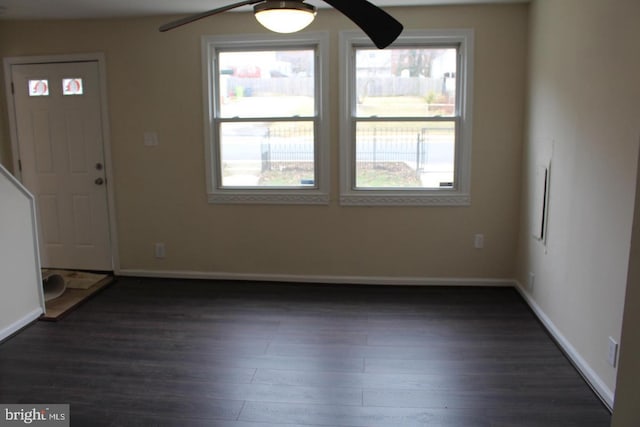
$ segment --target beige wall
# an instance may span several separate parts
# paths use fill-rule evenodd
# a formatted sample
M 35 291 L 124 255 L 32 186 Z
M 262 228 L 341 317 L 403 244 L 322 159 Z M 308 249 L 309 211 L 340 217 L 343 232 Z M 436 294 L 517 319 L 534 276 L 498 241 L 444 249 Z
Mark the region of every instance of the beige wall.
M 636 19 L 640 14 L 640 4 L 635 0 L 602 1 L 598 0 L 537 0 L 531 4 L 528 126 L 524 151 L 523 223 L 520 234 L 518 279 L 526 285 L 529 271 L 537 275 L 531 297 L 611 393 L 615 390 L 616 370 L 607 363 L 608 336 L 619 342 L 627 277 L 636 180 L 638 141 L 640 134 L 640 84 L 640 51 L 637 44 L 640 34 Z M 532 206 L 529 202 L 535 167 L 550 158 L 552 162 L 547 247 L 531 237 Z
M 262 31 L 251 16 L 233 12 L 160 35 L 156 28 L 168 18 L 154 18 L 76 22 L 1 22 L 0 27 L 0 57 L 102 51 L 106 55 L 120 261 L 123 269 L 335 276 L 513 278 L 519 209 L 521 142 L 523 130 L 527 28 L 527 5 L 393 9 L 393 14 L 409 28 L 475 28 L 475 91 L 471 207 L 385 208 L 340 207 L 338 203 L 338 74 L 338 30 L 355 28 L 350 22 L 332 10 L 321 10 L 310 31 L 331 31 L 331 203 L 327 206 L 210 205 L 206 202 L 203 135 L 200 36 L 208 34 L 254 33 Z M 149 130 L 158 131 L 160 145 L 155 148 L 143 147 L 143 133 Z M 153 258 L 153 243 L 166 242 L 167 258 L 159 261 Z M 473 233 L 485 233 L 485 250 L 473 249 Z

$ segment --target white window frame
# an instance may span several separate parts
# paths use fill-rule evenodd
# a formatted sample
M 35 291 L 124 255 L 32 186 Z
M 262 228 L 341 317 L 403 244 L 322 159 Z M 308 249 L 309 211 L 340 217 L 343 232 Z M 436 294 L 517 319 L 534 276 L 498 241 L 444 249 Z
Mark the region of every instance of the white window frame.
M 202 36 L 202 45 L 204 122 L 207 194 L 209 203 L 247 203 L 270 204 L 328 204 L 330 182 L 329 157 L 330 151 L 328 141 L 329 130 L 328 99 L 329 80 L 328 65 L 328 32 L 308 32 L 285 35 L 252 34 L 228 36 Z M 313 186 L 270 188 L 272 187 L 223 187 L 219 167 L 220 163 L 219 138 L 216 122 L 220 115 L 218 110 L 219 90 L 215 61 L 219 50 L 252 50 L 267 49 L 291 49 L 312 48 L 316 50 L 315 66 L 316 90 L 315 96 L 316 114 L 313 119 L 314 123 L 315 175 L 316 179 Z M 269 121 L 272 117 L 258 118 L 250 118 L 255 121 Z
M 466 206 L 471 204 L 470 192 L 473 90 L 473 59 L 474 31 L 469 29 L 405 30 L 390 47 L 395 48 L 404 46 L 421 47 L 457 46 L 459 55 L 457 72 L 456 107 L 457 105 L 454 175 L 454 186 L 450 188 L 411 188 L 357 189 L 355 179 L 355 130 L 357 121 L 356 108 L 355 48 L 375 47 L 363 32 L 355 31 L 344 31 L 340 33 L 340 111 L 340 205 L 361 205 L 448 206 Z M 431 117 L 418 117 L 421 121 L 439 120 Z

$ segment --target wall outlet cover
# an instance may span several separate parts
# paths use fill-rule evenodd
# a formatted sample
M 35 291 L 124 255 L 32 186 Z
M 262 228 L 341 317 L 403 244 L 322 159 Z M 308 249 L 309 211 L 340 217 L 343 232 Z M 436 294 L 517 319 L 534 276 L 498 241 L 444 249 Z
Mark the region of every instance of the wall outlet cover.
M 482 234 L 476 234 L 474 237 L 474 248 L 478 249 L 482 249 L 484 246 L 484 235 Z
M 159 259 L 162 259 L 166 257 L 165 244 L 163 243 L 156 243 L 155 246 L 155 257 Z
M 614 339 L 613 337 L 609 337 L 608 340 L 608 362 L 612 367 L 616 367 L 618 348 L 618 344 Z

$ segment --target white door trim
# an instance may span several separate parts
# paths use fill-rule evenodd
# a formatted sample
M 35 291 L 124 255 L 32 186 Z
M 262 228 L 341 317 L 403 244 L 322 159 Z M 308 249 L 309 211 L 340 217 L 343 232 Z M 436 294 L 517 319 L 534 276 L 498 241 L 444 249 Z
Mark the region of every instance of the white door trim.
M 93 53 L 34 56 L 8 57 L 3 60 L 5 83 L 5 90 L 7 101 L 11 147 L 11 152 L 13 160 L 13 173 L 22 182 L 22 176 L 18 162 L 19 154 L 15 105 L 13 99 L 11 66 L 15 65 L 51 63 L 95 61 L 98 65 L 100 88 L 102 133 L 103 140 L 105 167 L 104 171 L 106 179 L 107 199 L 109 222 L 109 233 L 111 244 L 112 266 L 114 273 L 118 274 L 120 270 L 117 236 L 116 217 L 111 149 L 106 80 L 106 64 L 105 55 L 100 52 Z

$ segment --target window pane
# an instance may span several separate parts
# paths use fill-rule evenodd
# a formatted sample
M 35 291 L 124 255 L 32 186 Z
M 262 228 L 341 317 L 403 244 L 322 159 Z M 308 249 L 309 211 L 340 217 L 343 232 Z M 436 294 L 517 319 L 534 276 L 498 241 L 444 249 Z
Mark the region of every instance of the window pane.
M 83 82 L 82 78 L 66 78 L 62 80 L 63 95 L 83 95 Z
M 49 94 L 48 80 L 44 79 L 39 80 L 28 80 L 29 90 L 29 96 L 48 96 Z
M 296 122 L 252 122 L 234 123 L 224 122 L 220 124 L 220 153 L 222 172 L 222 187 L 315 187 L 314 144 L 314 127 L 312 121 Z
M 356 163 L 355 180 L 357 188 L 451 188 L 454 184 L 455 140 L 455 121 L 444 122 L 358 122 L 356 126 L 356 140 L 355 153 Z
M 452 116 L 456 114 L 456 86 L 457 48 L 388 49 L 364 49 L 356 49 L 356 116 L 361 117 L 413 117 L 436 116 Z
M 219 52 L 220 117 L 228 118 L 235 117 L 247 118 L 258 117 L 310 117 L 315 115 L 314 58 L 314 49 L 302 50 Z

